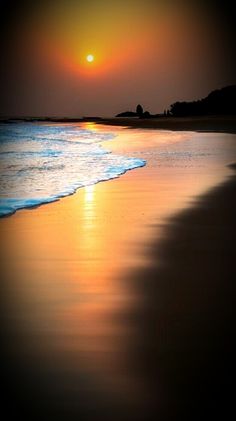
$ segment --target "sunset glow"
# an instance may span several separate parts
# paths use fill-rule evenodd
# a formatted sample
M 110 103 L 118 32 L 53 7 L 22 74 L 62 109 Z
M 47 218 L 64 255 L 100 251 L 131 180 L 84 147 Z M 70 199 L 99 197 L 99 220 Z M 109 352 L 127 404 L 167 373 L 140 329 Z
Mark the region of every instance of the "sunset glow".
M 7 104 L 6 114 L 46 115 L 101 115 L 112 116 L 124 109 L 130 109 L 136 104 L 140 102 L 153 113 L 161 112 L 177 99 L 187 99 L 203 97 L 214 88 L 232 83 L 233 68 L 228 57 L 230 44 L 226 42 L 224 25 L 219 26 L 219 22 L 207 11 L 205 6 L 189 2 L 179 8 L 176 1 L 170 8 L 168 2 L 147 0 L 145 4 L 140 0 L 121 1 L 115 0 L 111 2 L 106 0 L 79 2 L 61 0 L 58 4 L 51 0 L 42 4 L 38 2 L 27 9 L 28 17 L 22 12 L 11 32 L 11 40 L 5 60 L 5 66 L 9 75 L 9 88 L 4 83 L 4 93 L 0 99 Z M 21 57 L 28 57 L 27 69 Z M 16 91 L 11 88 L 12 84 L 11 80 L 15 81 Z

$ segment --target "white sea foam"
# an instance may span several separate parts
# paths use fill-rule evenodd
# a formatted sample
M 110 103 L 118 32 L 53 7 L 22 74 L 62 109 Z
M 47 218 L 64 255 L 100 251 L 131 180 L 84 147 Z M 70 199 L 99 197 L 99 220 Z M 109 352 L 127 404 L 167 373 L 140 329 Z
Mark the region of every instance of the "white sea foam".
M 145 160 L 113 154 L 103 148 L 99 143 L 115 138 L 113 134 L 79 128 L 79 126 L 50 124 L 52 125 L 29 123 L 0 124 L 0 139 L 1 143 L 0 152 L 0 216 L 9 215 L 20 209 L 51 202 L 74 193 L 78 188 L 115 178 L 129 170 L 145 165 Z

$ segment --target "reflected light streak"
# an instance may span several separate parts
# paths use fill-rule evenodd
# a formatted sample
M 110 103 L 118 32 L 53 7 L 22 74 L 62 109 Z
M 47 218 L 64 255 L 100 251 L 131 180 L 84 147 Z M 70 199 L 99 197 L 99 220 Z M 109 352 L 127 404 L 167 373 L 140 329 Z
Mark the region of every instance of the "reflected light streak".
M 85 187 L 85 193 L 84 197 L 85 203 L 89 203 L 93 202 L 94 196 L 94 185 L 90 185 Z

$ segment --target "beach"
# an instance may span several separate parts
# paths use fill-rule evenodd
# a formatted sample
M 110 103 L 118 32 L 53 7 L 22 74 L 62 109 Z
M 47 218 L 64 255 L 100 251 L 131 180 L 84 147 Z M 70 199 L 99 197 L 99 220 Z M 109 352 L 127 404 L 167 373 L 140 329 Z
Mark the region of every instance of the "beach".
M 186 130 L 204 132 L 219 132 L 236 133 L 236 119 L 234 115 L 230 116 L 230 115 L 221 116 L 221 115 L 211 115 L 207 116 L 201 116 L 179 117 L 170 117 L 166 116 L 166 117 L 161 116 L 156 118 L 121 118 L 123 117 L 115 118 L 104 118 L 97 121 L 97 124 L 102 124 L 122 126 L 133 128 L 153 129 L 166 130 L 184 131 Z
M 155 130 L 149 120 L 141 129 L 112 126 L 83 122 L 86 129 L 116 133 L 117 138 L 104 141 L 102 146 L 114 153 L 145 159 L 146 166 L 129 171 L 118 178 L 78 189 L 76 193 L 53 203 L 32 209 L 19 210 L 14 215 L 0 220 L 2 243 L 1 249 L 2 281 L 1 331 L 4 345 L 2 359 L 6 377 L 6 403 L 10 398 L 19 408 L 19 415 L 42 419 L 141 420 L 200 419 L 203 410 L 209 416 L 229 411 L 231 403 L 230 388 L 231 347 L 234 319 L 232 308 L 234 251 L 230 244 L 235 244 L 235 170 L 232 165 L 236 160 L 235 133 L 229 128 L 227 133 L 196 133 L 194 127 L 177 130 L 174 126 L 168 130 Z

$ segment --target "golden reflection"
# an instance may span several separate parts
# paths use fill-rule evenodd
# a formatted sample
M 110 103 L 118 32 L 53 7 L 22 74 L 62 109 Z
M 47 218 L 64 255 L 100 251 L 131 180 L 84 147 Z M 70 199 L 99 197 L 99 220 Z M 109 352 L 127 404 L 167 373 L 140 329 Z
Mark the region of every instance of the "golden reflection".
M 86 203 L 90 203 L 93 202 L 94 196 L 94 185 L 89 185 L 84 188 L 85 192 L 84 199 Z
M 85 122 L 87 123 L 83 123 L 83 127 L 88 130 L 98 131 L 96 124 L 92 122 Z
M 84 237 L 86 240 L 86 242 L 89 241 L 89 246 L 93 246 L 93 242 L 94 234 L 93 236 L 91 232 L 87 233 L 88 229 L 92 230 L 96 224 L 96 220 L 95 209 L 96 205 L 95 196 L 95 192 L 94 185 L 90 185 L 83 188 L 83 212 L 84 210 L 83 218 L 84 222 L 83 227 L 83 232 L 85 233 Z M 86 249 L 88 248 L 87 246 Z

